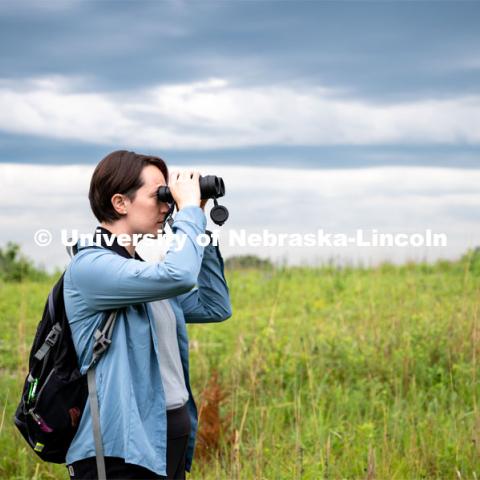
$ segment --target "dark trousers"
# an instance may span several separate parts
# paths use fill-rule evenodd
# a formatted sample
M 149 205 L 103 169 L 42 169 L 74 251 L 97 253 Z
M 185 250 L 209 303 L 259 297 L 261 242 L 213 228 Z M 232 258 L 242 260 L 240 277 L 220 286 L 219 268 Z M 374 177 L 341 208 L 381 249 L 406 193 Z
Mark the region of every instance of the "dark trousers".
M 161 476 L 149 470 L 138 465 L 125 463 L 124 459 L 115 457 L 105 457 L 105 462 L 107 479 L 113 479 L 117 480 L 126 479 L 176 479 L 185 480 L 185 468 L 186 454 L 191 426 L 187 405 L 184 406 L 177 409 L 167 411 L 167 477 Z M 67 466 L 71 480 L 89 480 L 98 478 L 97 474 L 96 457 L 90 457 L 85 459 L 75 462 Z

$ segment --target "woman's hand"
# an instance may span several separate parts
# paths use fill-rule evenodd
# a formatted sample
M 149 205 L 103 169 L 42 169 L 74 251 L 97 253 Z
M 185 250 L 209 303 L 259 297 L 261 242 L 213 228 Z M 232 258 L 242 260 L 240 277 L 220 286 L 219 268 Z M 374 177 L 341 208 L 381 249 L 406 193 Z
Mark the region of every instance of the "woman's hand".
M 180 210 L 187 206 L 201 206 L 201 200 L 199 180 L 200 175 L 199 172 L 192 170 L 186 170 L 181 172 L 175 171 L 171 172 L 169 176 L 169 181 L 168 185 L 173 198 L 177 205 L 177 209 Z

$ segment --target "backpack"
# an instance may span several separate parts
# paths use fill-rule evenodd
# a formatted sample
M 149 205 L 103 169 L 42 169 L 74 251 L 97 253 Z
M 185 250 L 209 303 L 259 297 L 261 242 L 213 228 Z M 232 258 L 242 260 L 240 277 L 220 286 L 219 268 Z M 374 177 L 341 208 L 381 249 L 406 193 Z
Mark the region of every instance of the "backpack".
M 90 404 L 99 472 L 103 461 L 103 453 L 98 416 L 98 403 L 96 391 L 94 367 L 110 345 L 117 312 L 113 311 L 107 312 L 101 326 L 94 334 L 93 357 L 86 374 L 81 374 L 69 324 L 65 309 L 63 289 L 65 272 L 63 273 L 48 295 L 41 320 L 38 326 L 29 357 L 29 372 L 25 380 L 21 398 L 14 416 L 14 423 L 29 445 L 42 460 L 55 463 L 65 463 L 67 452 L 76 433 L 88 398 Z

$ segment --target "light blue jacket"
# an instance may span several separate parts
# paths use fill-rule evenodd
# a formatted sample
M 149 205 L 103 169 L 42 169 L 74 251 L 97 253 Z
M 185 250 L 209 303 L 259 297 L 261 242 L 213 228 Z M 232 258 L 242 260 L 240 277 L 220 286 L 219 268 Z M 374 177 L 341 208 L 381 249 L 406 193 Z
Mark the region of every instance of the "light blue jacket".
M 64 291 L 65 305 L 81 370 L 84 374 L 92 358 L 93 334 L 104 317 L 106 310 L 119 309 L 111 346 L 96 367 L 96 380 L 100 412 L 100 423 L 105 455 L 123 458 L 128 463 L 137 464 L 166 477 L 167 426 L 165 400 L 158 360 L 156 330 L 149 302 L 168 298 L 176 317 L 179 348 L 189 397 L 188 404 L 192 427 L 187 453 L 186 470 L 190 472 L 197 428 L 197 410 L 190 387 L 189 376 L 188 341 L 186 323 L 220 322 L 232 316 L 228 288 L 224 277 L 223 262 L 217 246 L 200 247 L 196 240 L 197 235 L 205 232 L 206 218 L 200 207 L 190 206 L 178 211 L 173 224 L 173 232 L 188 235 L 184 248 L 178 251 L 169 250 L 163 262 L 149 263 L 119 255 L 110 249 L 101 247 L 85 248 L 81 244 L 66 271 L 64 279 Z M 90 409 L 87 403 L 76 435 L 67 454 L 67 464 L 95 455 Z

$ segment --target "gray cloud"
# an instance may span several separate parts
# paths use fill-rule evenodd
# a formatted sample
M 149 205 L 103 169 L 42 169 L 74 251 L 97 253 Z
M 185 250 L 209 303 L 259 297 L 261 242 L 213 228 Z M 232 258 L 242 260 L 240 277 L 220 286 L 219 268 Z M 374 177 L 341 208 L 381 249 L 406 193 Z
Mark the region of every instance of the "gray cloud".
M 91 77 L 91 87 L 111 90 L 165 83 L 198 81 L 212 76 L 224 78 L 237 85 L 270 85 L 287 84 L 300 90 L 302 86 L 321 84 L 373 99 L 410 100 L 420 97 L 438 97 L 459 90 L 472 93 L 479 91 L 479 70 L 478 66 L 480 5 L 476 2 L 217 2 L 122 2 L 121 6 L 106 2 L 67 2 L 57 0 L 50 2 L 3 2 L 0 21 L 0 53 L 2 57 L 2 76 L 27 77 L 56 73 L 72 76 Z
M 126 141 L 136 147 L 204 150 L 278 145 L 377 145 L 394 143 L 407 144 L 427 143 L 445 145 L 480 144 L 480 134 L 476 126 L 480 121 L 480 96 L 460 96 L 442 100 L 422 100 L 385 105 L 354 98 L 350 99 L 338 98 L 332 90 L 318 86 L 300 91 L 287 87 L 235 87 L 223 79 L 211 79 L 207 81 L 156 86 L 145 90 L 136 90 L 121 95 L 107 92 L 86 92 L 76 89 L 76 80 L 56 76 L 35 78 L 20 85 L 4 80 L 0 86 L 0 129 L 13 133 L 27 133 L 40 136 L 101 144 L 116 144 Z
M 71 0 L 14 1 L 0 1 L 0 86 L 13 85 L 22 94 L 30 91 L 33 78 L 64 78 L 63 93 L 99 94 L 122 103 L 155 86 L 190 84 L 216 78 L 225 79 L 231 88 L 241 91 L 284 89 L 301 95 L 319 87 L 327 89 L 332 100 L 363 103 L 380 109 L 407 104 L 448 101 L 458 98 L 478 98 L 480 93 L 480 4 L 476 2 L 297 2 L 293 1 L 231 2 L 138 1 L 121 3 Z M 470 168 L 479 166 L 478 146 L 469 144 L 471 138 L 460 133 L 454 149 L 435 147 L 426 135 L 414 139 L 415 127 L 405 143 L 392 138 L 383 146 L 365 145 L 351 149 L 340 140 L 330 147 L 308 147 L 300 141 L 293 149 L 280 146 L 276 139 L 265 147 L 240 142 L 231 124 L 222 129 L 217 123 L 214 135 L 220 144 L 213 148 L 203 145 L 204 152 L 195 151 L 209 133 L 208 124 L 167 121 L 162 115 L 144 111 L 136 115 L 145 123 L 159 124 L 182 145 L 186 128 L 193 136 L 193 123 L 197 135 L 193 142 L 183 144 L 181 150 L 170 148 L 168 142 L 135 142 L 120 133 L 114 140 L 103 134 L 101 146 L 86 137 L 70 139 L 57 135 L 49 139 L 43 131 L 33 132 L 28 129 L 0 132 L 0 162 L 87 163 L 96 161 L 111 150 L 119 148 L 146 148 L 180 162 L 245 163 L 288 166 L 293 160 L 300 167 L 338 167 L 384 165 L 453 165 Z M 278 122 L 269 118 L 259 121 L 257 127 L 266 134 L 290 111 L 286 108 L 277 114 Z M 469 130 L 475 121 L 459 119 L 462 131 Z M 263 106 L 248 102 L 253 117 Z M 452 127 L 434 138 L 455 136 Z M 66 113 L 57 120 L 64 124 L 73 123 Z M 307 129 L 303 127 L 293 135 L 301 139 Z M 434 115 L 430 121 L 436 128 L 442 122 Z

